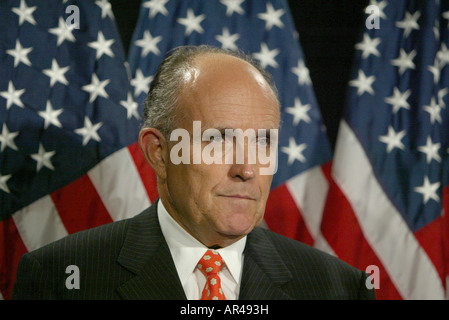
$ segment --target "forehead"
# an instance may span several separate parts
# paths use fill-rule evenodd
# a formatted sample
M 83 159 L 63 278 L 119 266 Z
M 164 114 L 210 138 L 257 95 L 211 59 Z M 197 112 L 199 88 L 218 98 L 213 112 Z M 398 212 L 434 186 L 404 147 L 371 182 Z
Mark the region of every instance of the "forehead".
M 277 128 L 279 121 L 279 108 L 277 99 L 271 87 L 257 69 L 247 62 L 235 57 L 222 54 L 207 54 L 196 58 L 191 69 L 186 72 L 184 85 L 179 98 L 179 106 L 183 108 L 183 112 L 186 116 L 186 120 L 198 120 L 203 122 L 203 126 L 214 127 L 228 127 Z

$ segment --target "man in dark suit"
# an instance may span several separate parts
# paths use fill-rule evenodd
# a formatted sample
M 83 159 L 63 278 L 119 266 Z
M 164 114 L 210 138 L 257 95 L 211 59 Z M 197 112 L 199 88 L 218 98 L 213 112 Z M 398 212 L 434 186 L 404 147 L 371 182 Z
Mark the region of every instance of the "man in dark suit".
M 133 218 L 116 222 L 74 234 L 23 256 L 20 263 L 12 298 L 21 299 L 242 299 L 374 299 L 374 292 L 366 287 L 367 275 L 332 256 L 259 227 L 271 185 L 273 175 L 262 169 L 270 169 L 272 163 L 258 159 L 251 161 L 251 150 L 261 150 L 273 156 L 280 119 L 280 113 L 276 90 L 269 75 L 246 56 L 210 47 L 180 47 L 165 59 L 156 75 L 145 103 L 144 118 L 145 122 L 139 136 L 139 142 L 146 159 L 157 175 L 159 198 L 150 208 Z M 229 131 L 250 133 L 240 140 L 238 135 L 230 136 Z

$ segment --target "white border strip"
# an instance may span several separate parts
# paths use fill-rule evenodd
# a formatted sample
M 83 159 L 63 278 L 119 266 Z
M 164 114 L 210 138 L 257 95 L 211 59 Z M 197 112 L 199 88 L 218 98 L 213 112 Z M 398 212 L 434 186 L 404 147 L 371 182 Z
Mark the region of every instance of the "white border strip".
M 151 203 L 138 171 L 128 148 L 124 148 L 107 157 L 87 173 L 96 189 L 106 208 L 114 221 L 132 217 L 149 207 Z
M 290 179 L 286 182 L 286 186 L 300 211 L 301 211 L 303 219 L 308 230 L 314 240 L 314 247 L 318 248 L 331 254 L 335 255 L 333 250 L 322 235 L 320 227 L 321 227 L 323 212 L 328 192 L 329 186 L 328 182 L 320 166 L 316 166 Z
M 346 122 L 342 121 L 340 125 L 333 165 L 333 177 L 350 203 L 355 213 L 365 237 L 389 274 L 396 287 L 404 299 L 444 299 L 445 293 L 438 273 L 431 261 L 408 227 L 400 214 L 391 203 L 376 179 L 369 161 L 359 142 Z
M 23 242 L 28 251 L 32 251 L 52 242 L 60 239 L 68 234 L 67 230 L 62 222 L 58 213 L 50 196 L 45 196 L 26 207 L 18 211 L 12 215 L 14 221 Z

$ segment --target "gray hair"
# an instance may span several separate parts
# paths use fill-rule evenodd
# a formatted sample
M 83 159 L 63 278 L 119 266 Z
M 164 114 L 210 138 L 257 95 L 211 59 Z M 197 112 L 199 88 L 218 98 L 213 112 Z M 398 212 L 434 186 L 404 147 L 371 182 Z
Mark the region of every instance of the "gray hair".
M 143 114 L 144 119 L 143 128 L 157 128 L 165 137 L 169 137 L 170 132 L 175 129 L 177 121 L 183 115 L 176 108 L 178 97 L 183 81 L 185 73 L 193 67 L 192 63 L 196 57 L 204 54 L 215 53 L 219 53 L 236 57 L 249 63 L 257 69 L 265 79 L 270 86 L 277 99 L 278 93 L 271 75 L 258 64 L 251 56 L 239 51 L 232 51 L 206 45 L 198 46 L 182 46 L 171 51 L 161 64 L 151 84 L 149 92 L 145 100 Z

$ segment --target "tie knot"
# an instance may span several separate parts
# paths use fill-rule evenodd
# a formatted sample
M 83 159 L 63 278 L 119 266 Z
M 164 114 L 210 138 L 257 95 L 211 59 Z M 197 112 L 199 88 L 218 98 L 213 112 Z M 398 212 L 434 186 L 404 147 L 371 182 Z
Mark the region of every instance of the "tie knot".
M 210 274 L 217 274 L 221 269 L 223 265 L 222 257 L 220 255 L 217 251 L 213 250 L 207 250 L 200 260 L 197 266 L 207 278 Z

